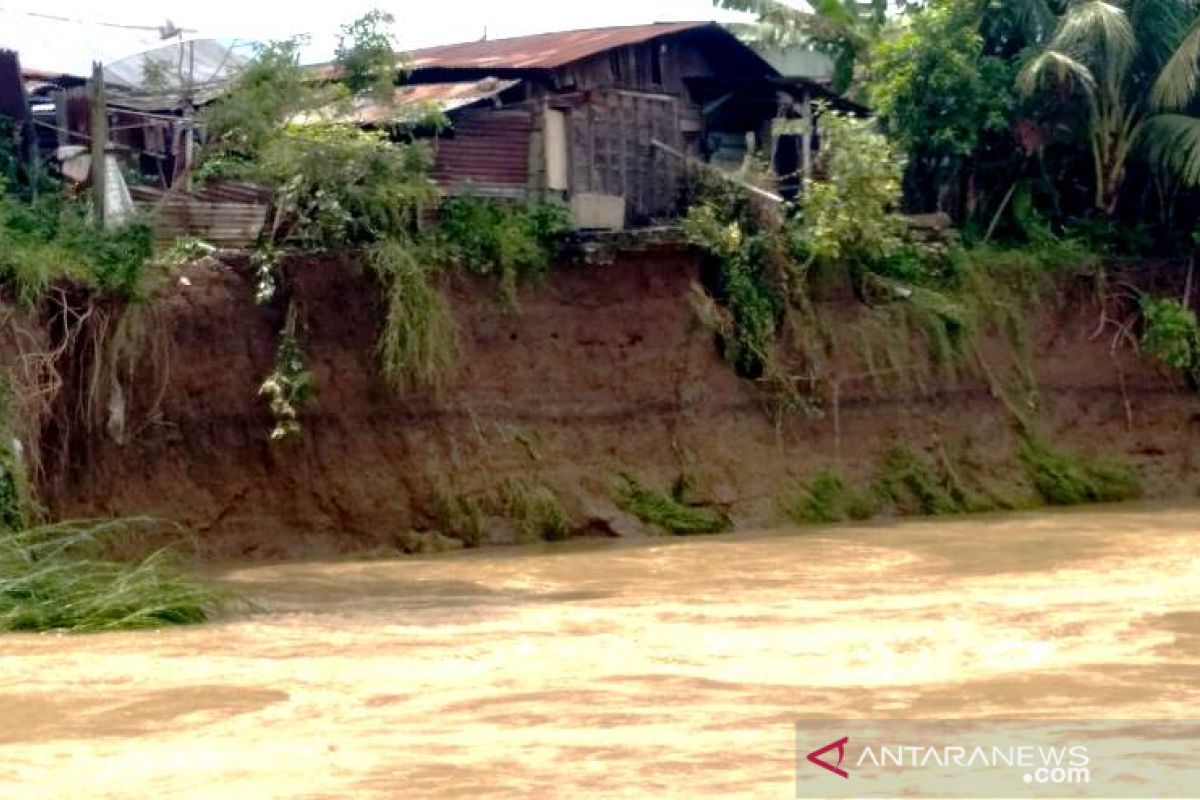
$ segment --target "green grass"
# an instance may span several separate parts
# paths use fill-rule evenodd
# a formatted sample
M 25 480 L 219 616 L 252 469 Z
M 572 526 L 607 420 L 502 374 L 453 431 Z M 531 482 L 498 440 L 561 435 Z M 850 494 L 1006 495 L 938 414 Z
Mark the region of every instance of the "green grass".
M 207 621 L 224 606 L 229 598 L 188 575 L 171 552 L 163 549 L 129 564 L 108 559 L 104 555 L 112 546 L 138 538 L 148 522 L 120 520 L 65 522 L 0 533 L 0 631 L 47 631 L 92 632 L 154 628 Z
M 517 542 L 564 541 L 570 537 L 571 519 L 557 493 L 546 483 L 535 479 L 509 478 L 483 493 L 472 496 L 442 487 L 434 493 L 433 511 L 438 530 L 444 535 L 462 541 L 468 548 L 480 547 L 488 541 L 488 519 L 497 518 L 511 521 Z
M 876 491 L 882 499 L 891 503 L 903 514 L 932 516 L 963 513 L 973 510 L 970 500 L 951 478 L 938 475 L 916 454 L 904 447 L 895 447 L 889 452 L 876 483 Z
M 781 512 L 795 524 L 818 524 L 838 522 L 848 520 L 867 520 L 874 514 L 874 501 L 869 493 L 860 492 L 847 485 L 839 475 L 827 472 L 817 473 L 810 486 L 793 491 L 782 499 Z
M 570 532 L 570 518 L 556 493 L 545 484 L 513 479 L 502 484 L 496 492 L 495 504 L 497 513 L 511 520 L 515 526 L 518 540 L 523 543 L 542 541 L 566 541 Z
M 57 281 L 68 281 L 85 285 L 100 293 L 131 299 L 141 298 L 146 292 L 147 266 L 153 252 L 151 227 L 141 221 L 134 221 L 110 231 L 99 231 L 87 220 L 80 204 L 49 198 L 36 206 L 0 195 L 0 281 L 9 287 L 14 299 L 26 307 L 36 306 Z
M 482 546 L 485 540 L 485 512 L 480 503 L 470 496 L 443 487 L 436 491 L 433 498 L 434 514 L 438 530 L 445 535 L 463 541 L 467 547 L 475 548 Z
M 1023 443 L 1020 453 L 1021 460 L 1038 494 L 1050 505 L 1076 505 L 1098 502 L 1117 502 L 1138 498 L 1142 493 L 1140 479 L 1135 471 L 1127 465 L 1101 462 L 1087 463 L 1076 457 L 1056 452 L 1030 439 Z
M 653 525 L 671 534 L 682 536 L 721 533 L 733 527 L 728 517 L 716 510 L 705 506 L 687 503 L 682 496 L 673 496 L 647 488 L 628 475 L 623 474 L 619 476 L 622 484 L 617 494 L 617 503 L 621 508 L 638 517 L 642 522 Z M 677 481 L 677 487 L 686 488 L 686 481 Z
M 386 317 L 377 347 L 384 375 L 393 386 L 402 391 L 440 388 L 452 373 L 457 362 L 457 327 L 444 297 L 434 282 L 431 266 L 424 263 L 419 249 L 413 244 L 391 239 L 373 245 L 368 256 L 369 263 L 384 284 L 386 296 Z

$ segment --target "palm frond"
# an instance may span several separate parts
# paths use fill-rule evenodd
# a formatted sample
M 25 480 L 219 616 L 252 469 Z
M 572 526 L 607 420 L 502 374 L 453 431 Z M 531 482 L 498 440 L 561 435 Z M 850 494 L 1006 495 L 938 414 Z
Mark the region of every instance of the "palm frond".
M 1108 80 L 1118 84 L 1123 78 L 1136 55 L 1137 42 L 1130 19 L 1123 8 L 1105 0 L 1084 0 L 1071 5 L 1062 17 L 1058 28 L 1049 46 L 1051 50 L 1067 54 L 1079 62 L 1094 57 Z
M 1128 16 L 1137 39 L 1138 61 L 1148 74 L 1157 73 L 1170 58 L 1184 36 L 1194 15 L 1192 0 L 1130 0 Z
M 775 0 L 713 0 L 713 5 L 719 8 L 753 14 L 764 30 L 755 38 L 766 43 L 787 45 L 808 41 L 824 43 L 851 42 L 860 43 L 861 37 L 855 27 L 855 19 L 835 0 L 825 0 L 815 5 L 816 11 L 805 11 Z
M 1152 100 L 1157 107 L 1175 109 L 1183 107 L 1197 95 L 1197 81 L 1200 76 L 1200 19 L 1197 19 L 1168 60 L 1155 82 L 1152 94 Z
M 1150 162 L 1188 186 L 1200 186 L 1200 118 L 1181 114 L 1158 114 L 1148 120 L 1142 128 L 1140 142 Z
M 1090 104 L 1094 105 L 1097 82 L 1094 76 L 1087 66 L 1065 53 L 1054 50 L 1046 50 L 1027 63 L 1018 75 L 1018 87 L 1025 95 L 1030 95 L 1047 86 L 1076 89 L 1084 93 Z
M 1043 42 L 1054 32 L 1059 19 L 1047 0 L 1010 0 L 1007 10 L 1031 42 Z

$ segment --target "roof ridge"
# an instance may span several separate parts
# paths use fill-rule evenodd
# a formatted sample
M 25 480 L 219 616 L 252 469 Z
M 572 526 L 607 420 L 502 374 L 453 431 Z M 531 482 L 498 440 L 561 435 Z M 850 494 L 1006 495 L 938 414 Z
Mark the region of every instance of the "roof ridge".
M 590 33 L 623 31 L 661 27 L 666 28 L 688 26 L 697 28 L 720 24 L 713 19 L 702 20 L 658 21 L 650 23 L 602 26 L 562 30 L 546 31 L 535 33 L 476 40 L 461 41 L 412 49 L 407 51 L 407 55 L 414 56 L 421 53 L 448 48 L 511 42 L 542 37 L 564 36 Z

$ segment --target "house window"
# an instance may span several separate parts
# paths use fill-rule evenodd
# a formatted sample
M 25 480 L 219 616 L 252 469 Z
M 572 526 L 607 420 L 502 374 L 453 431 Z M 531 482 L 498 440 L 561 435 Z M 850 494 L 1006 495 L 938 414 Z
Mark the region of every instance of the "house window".
M 654 85 L 659 86 L 663 85 L 662 68 L 662 62 L 661 57 L 666 45 L 656 45 L 651 45 L 651 80 Z
M 623 80 L 622 57 L 623 54 L 621 50 L 614 50 L 609 54 L 612 77 L 615 82 L 619 82 Z

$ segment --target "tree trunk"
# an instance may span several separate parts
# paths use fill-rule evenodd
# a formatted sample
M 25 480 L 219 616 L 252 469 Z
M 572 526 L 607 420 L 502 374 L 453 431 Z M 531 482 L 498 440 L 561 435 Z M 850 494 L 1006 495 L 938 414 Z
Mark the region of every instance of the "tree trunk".
M 1120 193 L 1125 177 L 1125 166 L 1122 159 L 1114 159 L 1105 154 L 1097 156 L 1096 165 L 1097 170 L 1096 179 L 1095 209 L 1106 217 L 1111 217 L 1115 214 L 1119 201 Z

